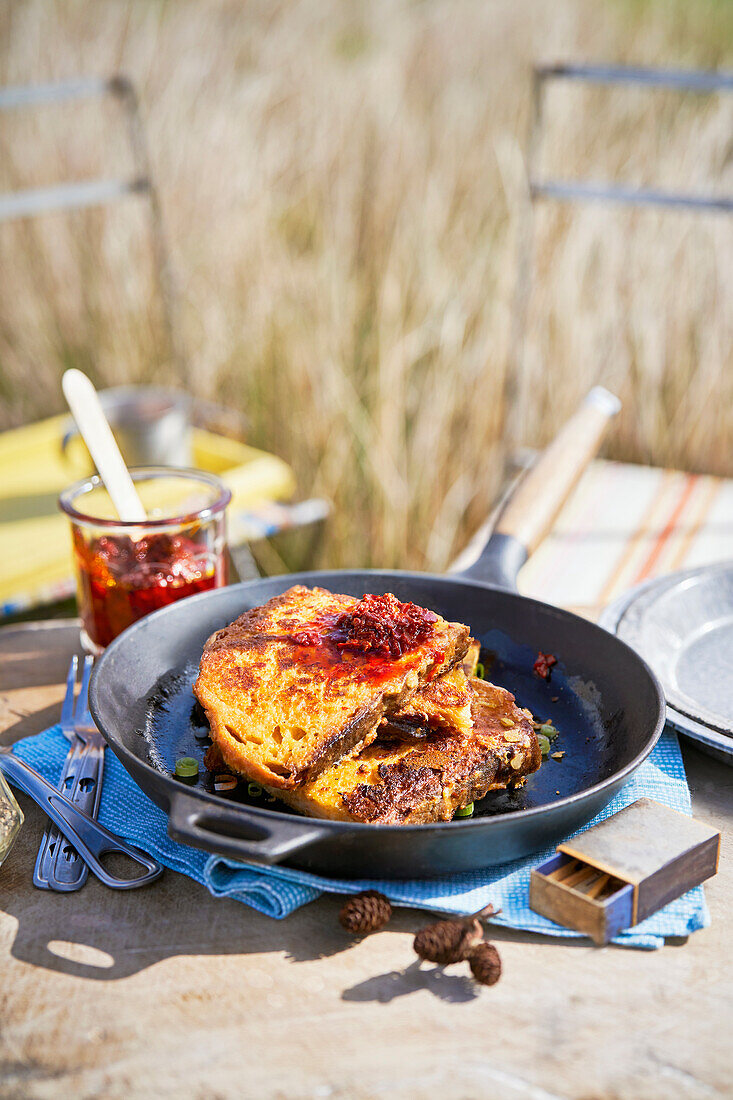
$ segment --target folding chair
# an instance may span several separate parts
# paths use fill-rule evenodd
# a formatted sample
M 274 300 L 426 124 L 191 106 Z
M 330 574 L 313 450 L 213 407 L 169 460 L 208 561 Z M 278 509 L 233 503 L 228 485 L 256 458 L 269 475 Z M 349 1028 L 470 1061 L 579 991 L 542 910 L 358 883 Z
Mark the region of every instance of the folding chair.
M 44 85 L 0 88 L 0 111 L 32 108 L 51 103 L 59 103 L 111 96 L 120 104 L 127 126 L 129 143 L 133 159 L 134 173 L 130 179 L 112 179 L 98 178 L 0 194 L 0 221 L 30 217 L 53 211 L 75 210 L 112 203 L 129 197 L 142 196 L 147 202 L 154 267 L 161 299 L 163 320 L 173 362 L 176 367 L 181 385 L 185 386 L 189 379 L 188 361 L 180 340 L 176 323 L 176 297 L 158 193 L 152 177 L 148 147 L 134 87 L 128 77 L 117 75 L 110 78 L 85 78 Z
M 544 134 L 545 116 L 544 92 L 549 83 L 560 80 L 588 84 L 637 86 L 648 90 L 669 89 L 696 94 L 733 93 L 733 73 L 632 67 L 556 64 L 536 66 L 533 70 L 531 109 L 526 161 L 527 165 L 528 200 L 526 214 L 521 220 L 518 247 L 517 276 L 513 306 L 509 361 L 504 394 L 507 413 L 506 439 L 511 447 L 518 442 L 518 417 L 525 398 L 523 352 L 533 272 L 533 251 L 537 203 L 541 201 L 557 201 L 569 204 L 597 202 L 621 206 L 640 206 L 728 214 L 733 213 L 733 196 L 705 194 L 621 185 L 613 182 L 596 182 L 585 179 L 569 180 L 543 179 L 536 172 Z

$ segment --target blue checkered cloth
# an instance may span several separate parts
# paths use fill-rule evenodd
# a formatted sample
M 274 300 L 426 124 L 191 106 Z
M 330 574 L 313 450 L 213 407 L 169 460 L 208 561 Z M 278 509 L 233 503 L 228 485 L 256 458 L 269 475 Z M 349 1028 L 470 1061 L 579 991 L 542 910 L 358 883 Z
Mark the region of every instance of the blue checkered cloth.
M 557 936 L 578 938 L 582 934 L 562 927 L 529 909 L 530 870 L 554 854 L 551 847 L 532 857 L 487 870 L 433 879 L 401 880 L 344 880 L 327 878 L 285 867 L 268 867 L 231 861 L 172 841 L 167 834 L 167 817 L 136 785 L 113 754 L 107 752 L 99 819 L 110 829 L 154 856 L 164 865 L 205 885 L 214 896 L 234 898 L 269 916 L 282 919 L 325 892 L 350 894 L 365 888 L 378 889 L 398 905 L 459 914 L 475 912 L 491 902 L 503 911 L 493 921 L 508 927 Z M 645 795 L 689 816 L 692 807 L 677 736 L 668 728 L 647 760 L 625 786 L 591 824 L 595 824 Z M 710 924 L 702 887 L 697 887 L 613 941 L 621 945 L 648 949 L 663 946 L 664 936 L 684 936 Z M 69 746 L 57 725 L 38 735 L 24 739 L 13 747 L 17 755 L 56 784 Z

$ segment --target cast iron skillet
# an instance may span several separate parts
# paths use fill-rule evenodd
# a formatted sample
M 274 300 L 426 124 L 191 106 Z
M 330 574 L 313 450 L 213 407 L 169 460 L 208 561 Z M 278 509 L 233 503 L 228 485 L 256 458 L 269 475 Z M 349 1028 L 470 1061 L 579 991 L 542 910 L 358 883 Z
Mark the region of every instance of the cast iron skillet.
M 585 404 L 548 449 L 512 499 L 477 562 L 460 575 L 444 576 L 388 571 L 305 572 L 230 586 L 178 602 L 136 623 L 110 645 L 96 665 L 90 687 L 90 710 L 111 748 L 143 791 L 169 814 L 169 833 L 174 839 L 230 858 L 267 864 L 284 863 L 318 873 L 342 877 L 424 877 L 493 866 L 536 851 L 590 820 L 631 776 L 652 749 L 664 724 L 664 703 L 659 684 L 644 662 L 619 639 L 580 617 L 510 591 L 522 562 L 541 538 L 578 475 L 596 449 L 611 412 L 597 396 Z M 391 591 L 401 598 L 433 609 L 448 619 L 467 623 L 482 645 L 482 658 L 491 679 L 515 692 L 518 702 L 543 719 L 550 718 L 561 732 L 552 749 L 565 754 L 559 761 L 550 757 L 519 792 L 493 792 L 478 805 L 474 817 L 434 825 L 384 826 L 313 820 L 292 813 L 263 798 L 217 796 L 202 765 L 198 785 L 188 788 L 171 775 L 179 755 L 204 756 L 207 726 L 190 690 L 206 637 L 244 611 L 298 583 L 319 585 L 356 596 Z M 559 662 L 547 683 L 532 671 L 539 650 L 555 654 Z

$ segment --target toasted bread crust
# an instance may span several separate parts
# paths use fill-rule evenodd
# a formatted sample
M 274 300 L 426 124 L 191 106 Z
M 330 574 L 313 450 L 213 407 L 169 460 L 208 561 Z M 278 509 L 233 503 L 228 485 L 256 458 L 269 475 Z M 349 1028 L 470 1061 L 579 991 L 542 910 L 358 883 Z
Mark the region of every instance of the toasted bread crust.
M 468 679 L 462 665 L 457 666 L 416 691 L 404 707 L 382 719 L 378 734 L 380 740 L 402 740 L 405 736 L 426 735 L 440 729 L 453 733 L 470 734 L 473 724 L 471 709 L 471 692 Z
M 473 678 L 470 683 L 473 690 L 474 735 L 497 753 L 497 768 L 495 777 L 490 789 L 521 785 L 528 775 L 538 770 L 542 762 L 541 749 L 532 723 L 523 710 L 518 707 L 511 692 L 481 679 Z M 515 724 L 508 728 L 505 723 L 511 721 Z
M 379 824 L 416 824 L 450 820 L 459 808 L 484 797 L 490 790 L 522 785 L 527 775 L 539 768 L 542 756 L 532 724 L 515 704 L 510 692 L 476 679 L 471 681 L 474 727 L 470 735 L 433 731 L 399 743 L 376 741 L 356 756 L 342 761 L 313 781 L 294 791 L 271 790 L 273 794 L 307 816 Z
M 401 708 L 427 679 L 437 676 L 463 659 L 470 639 L 467 627 L 436 618 L 426 641 L 395 659 L 339 649 L 325 634 L 313 644 L 300 640 L 305 632 L 331 623 L 359 602 L 353 597 L 297 586 L 261 606 L 245 612 L 233 623 L 212 635 L 206 643 L 194 691 L 210 722 L 211 735 L 228 767 L 248 778 L 277 789 L 291 789 L 310 780 L 348 754 L 359 751 L 375 739 L 379 722 L 386 711 Z
M 474 639 L 470 639 L 467 651 L 461 662 L 452 669 L 418 690 L 404 708 L 382 719 L 378 733 L 379 741 L 398 740 L 419 736 L 428 736 L 437 729 L 470 734 L 473 724 L 471 705 L 472 694 L 469 683 L 475 674 L 480 652 L 480 644 Z

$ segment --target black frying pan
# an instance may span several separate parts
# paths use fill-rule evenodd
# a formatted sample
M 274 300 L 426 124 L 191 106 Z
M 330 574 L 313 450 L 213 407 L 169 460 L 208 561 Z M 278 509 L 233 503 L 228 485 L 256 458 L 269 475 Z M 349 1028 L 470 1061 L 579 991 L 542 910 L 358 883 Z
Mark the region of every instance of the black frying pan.
M 209 592 L 167 607 L 132 626 L 113 642 L 97 663 L 90 686 L 90 707 L 107 742 L 140 787 L 168 814 L 172 838 L 226 857 L 269 864 L 282 862 L 318 873 L 342 877 L 421 877 L 484 868 L 534 852 L 588 821 L 606 804 L 649 754 L 664 725 L 664 701 L 658 682 L 643 661 L 619 639 L 581 617 L 511 592 L 520 565 L 544 534 L 575 480 L 597 447 L 611 411 L 596 399 L 585 404 L 539 461 L 510 502 L 477 562 L 463 573 L 448 577 L 393 571 L 308 572 L 249 582 Z M 547 759 L 520 791 L 491 793 L 479 804 L 473 817 L 435 825 L 383 826 L 306 819 L 261 798 L 217 796 L 202 765 L 198 786 L 186 787 L 172 775 L 177 757 L 188 754 L 202 760 L 207 745 L 205 720 L 191 692 L 205 638 L 244 611 L 296 584 L 317 585 L 356 596 L 391 591 L 401 598 L 433 609 L 446 618 L 468 624 L 480 643 L 488 677 L 515 693 L 519 703 L 561 730 L 552 750 L 565 752 L 561 760 Z M 539 679 L 532 667 L 539 650 L 559 657 L 549 682 Z

